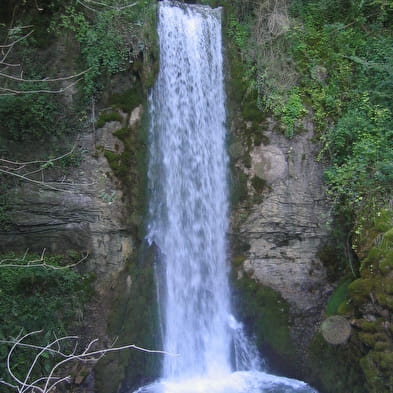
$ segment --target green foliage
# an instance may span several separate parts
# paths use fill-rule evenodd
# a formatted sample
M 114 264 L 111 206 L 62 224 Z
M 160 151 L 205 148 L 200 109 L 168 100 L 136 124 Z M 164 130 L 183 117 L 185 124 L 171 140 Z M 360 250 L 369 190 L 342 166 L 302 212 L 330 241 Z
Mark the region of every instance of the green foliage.
M 151 43 L 144 40 L 148 35 L 144 27 L 152 21 L 151 15 L 154 11 L 155 4 L 152 0 L 138 1 L 134 7 L 128 7 L 127 3 L 115 4 L 109 0 L 102 2 L 107 5 L 92 15 L 87 15 L 84 8 L 80 7 L 69 6 L 61 17 L 59 21 L 53 22 L 51 29 L 59 34 L 66 32 L 72 33 L 80 45 L 81 59 L 84 69 L 89 70 L 84 76 L 83 89 L 85 96 L 89 97 L 103 88 L 105 79 L 118 72 L 125 70 L 130 62 L 131 63 L 147 50 Z
M 75 321 L 75 316 L 82 312 L 84 302 L 88 294 L 89 284 L 89 276 L 82 276 L 70 268 L 58 270 L 40 267 L 0 267 L 0 320 L 4 337 L 10 337 L 22 330 L 26 332 L 43 329 L 50 331 L 56 331 L 60 334 L 64 334 L 69 326 L 71 321 Z M 57 267 L 63 262 L 62 257 L 45 257 L 45 263 Z M 36 255 L 29 255 L 23 261 L 17 260 L 16 265 L 22 265 L 40 258 Z M 1 259 L 16 259 L 14 254 L 3 255 Z
M 40 140 L 52 135 L 60 135 L 66 131 L 66 124 L 64 120 L 60 102 L 52 95 L 34 93 L 30 94 L 3 96 L 0 96 L 0 116 L 2 119 L 0 126 L 0 132 L 6 137 L 11 140 L 19 142 L 24 141 Z M 23 91 L 28 86 L 22 85 L 20 87 Z M 36 84 L 33 89 L 40 88 Z
M 392 191 L 393 147 L 392 87 L 393 75 L 393 34 L 383 26 L 391 22 L 393 16 L 389 2 L 364 1 L 360 2 L 328 0 L 311 2 L 295 1 L 292 8 L 293 16 L 297 18 L 287 36 L 290 43 L 292 55 L 302 76 L 300 90 L 301 96 L 312 109 L 315 121 L 321 136 L 323 147 L 320 157 L 326 159 L 331 165 L 325 173 L 330 195 L 338 208 L 354 210 L 356 222 L 361 218 L 358 212 L 376 208 L 386 202 L 387 195 Z M 368 30 L 368 35 L 364 34 L 364 30 Z
M 105 112 L 101 113 L 99 119 L 97 120 L 96 127 L 98 128 L 102 127 L 108 122 L 113 121 L 117 121 L 122 122 L 122 118 L 120 114 L 117 112 L 111 111 L 113 112 Z
M 280 103 L 276 103 L 272 105 L 273 113 L 280 118 L 284 131 L 285 135 L 289 138 L 293 137 L 296 128 L 300 126 L 300 121 L 303 119 L 307 112 L 303 104 L 299 89 L 295 88 L 288 93 L 288 97 L 284 102 Z
M 248 25 L 239 21 L 234 14 L 229 16 L 227 24 L 228 25 L 227 30 L 228 37 L 232 40 L 239 49 L 245 49 L 248 43 L 250 36 L 250 30 Z
M 83 276 L 69 268 L 57 270 L 51 268 L 37 267 L 0 267 L 0 338 L 5 340 L 20 334 L 40 330 L 44 331 L 41 344 L 54 337 L 54 333 L 58 337 L 67 334 L 70 328 L 75 326 L 83 316 L 83 306 L 91 293 L 91 279 L 88 275 Z M 3 263 L 10 263 L 18 265 L 25 265 L 29 262 L 41 258 L 36 255 L 30 254 L 22 260 L 13 253 L 1 256 L 2 260 L 8 259 Z M 32 351 L 22 351 L 17 354 L 16 363 L 24 369 L 31 361 Z M 59 268 L 64 262 L 63 258 L 58 256 L 47 256 L 44 260 L 46 264 Z M 0 348 L 0 364 L 4 362 L 9 349 L 8 345 L 2 344 Z M 5 378 L 5 367 L 0 367 L 0 378 Z M 47 372 L 44 368 L 41 372 Z
M 358 104 L 357 108 L 350 109 L 339 120 L 337 124 L 325 137 L 325 151 L 329 151 L 333 165 L 326 172 L 326 178 L 330 187 L 330 193 L 341 202 L 353 204 L 358 204 L 366 198 L 382 198 L 391 191 L 393 182 L 393 139 L 392 116 L 389 110 L 369 103 L 367 95 L 363 102 Z

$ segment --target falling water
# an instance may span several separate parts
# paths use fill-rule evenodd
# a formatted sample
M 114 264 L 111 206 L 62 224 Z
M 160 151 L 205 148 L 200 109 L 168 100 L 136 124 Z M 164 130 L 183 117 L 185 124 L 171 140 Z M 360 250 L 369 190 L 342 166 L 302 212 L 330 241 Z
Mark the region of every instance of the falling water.
M 255 349 L 246 338 L 241 325 L 231 314 L 228 274 L 226 234 L 228 227 L 228 159 L 225 147 L 225 103 L 221 33 L 221 10 L 203 6 L 186 5 L 175 2 L 162 1 L 159 8 L 160 72 L 150 98 L 150 115 L 151 119 L 149 179 L 151 192 L 148 240 L 158 248 L 160 256 L 159 298 L 161 309 L 164 351 L 178 356 L 166 355 L 163 363 L 162 380 L 141 388 L 137 392 L 172 393 L 200 393 L 315 392 L 302 382 L 274 376 L 262 371 L 262 364 Z

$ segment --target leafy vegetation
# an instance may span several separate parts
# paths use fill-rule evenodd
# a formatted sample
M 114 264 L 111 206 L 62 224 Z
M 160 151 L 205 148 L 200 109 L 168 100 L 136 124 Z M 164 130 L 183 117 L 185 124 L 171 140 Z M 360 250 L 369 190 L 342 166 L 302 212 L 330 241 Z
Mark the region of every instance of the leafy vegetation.
M 289 34 L 293 56 L 302 75 L 302 94 L 314 112 L 314 118 L 319 129 L 323 146 L 321 157 L 327 159 L 331 166 L 326 172 L 326 180 L 329 187 L 329 193 L 340 208 L 362 210 L 386 203 L 386 197 L 392 190 L 392 181 L 391 172 L 393 160 L 392 115 L 391 86 L 393 63 L 393 36 L 389 27 L 393 17 L 386 8 L 390 3 L 362 2 L 363 6 L 350 2 L 345 3 L 344 8 L 341 2 L 315 2 L 305 5 L 298 2 L 292 8 L 298 23 Z
M 4 137 L 10 140 L 18 142 L 29 142 L 50 137 L 52 135 L 57 136 L 63 134 L 67 129 L 67 124 L 64 119 L 64 115 L 59 101 L 51 95 L 47 95 L 32 93 L 34 94 L 2 96 L 0 98 L 0 116 L 2 119 L 0 126 L 0 131 Z M 20 86 L 23 90 L 25 86 Z
M 99 119 L 97 127 L 113 120 L 126 122 L 117 110 L 130 111 L 145 99 L 145 88 L 153 81 L 157 65 L 155 17 L 156 0 L 123 1 L 103 0 L 99 2 L 68 0 L 64 1 L 30 2 L 19 0 L 5 0 L 0 9 L 5 10 L 4 25 L 0 25 L 0 37 L 5 44 L 18 40 L 7 60 L 23 65 L 17 69 L 9 68 L 0 63 L 0 72 L 8 72 L 8 77 L 0 76 L 0 115 L 3 121 L 0 125 L 1 157 L 16 161 L 37 161 L 27 173 L 40 174 L 43 169 L 52 168 L 54 173 L 63 172 L 80 161 L 82 151 L 75 147 L 70 154 L 64 154 L 64 146 L 70 144 L 68 136 L 87 124 L 87 114 L 93 101 L 100 108 L 111 105 L 114 111 L 104 113 Z M 72 333 L 83 327 L 79 323 L 84 317 L 84 304 L 89 298 L 91 289 L 89 276 L 80 275 L 70 269 L 57 270 L 43 267 L 0 267 L 0 339 L 5 340 L 33 330 L 42 330 L 42 334 L 29 338 L 27 342 L 44 345 L 53 338 Z M 121 165 L 116 166 L 118 160 L 109 160 L 117 175 L 124 175 L 133 186 L 129 188 L 133 204 L 144 205 L 144 198 L 136 195 L 143 189 L 134 185 L 145 180 L 134 174 L 146 154 L 138 146 L 137 136 L 131 136 L 129 130 L 118 137 L 123 140 L 127 151 L 121 154 Z M 5 232 L 9 229 L 11 209 L 8 199 L 13 182 L 4 173 L 0 193 L 0 229 Z M 30 350 L 18 349 L 14 359 L 16 376 L 31 364 L 34 354 Z M 122 86 L 112 89 L 112 77 L 127 70 L 127 76 L 121 75 L 115 77 L 130 80 L 129 89 L 124 93 Z M 0 378 L 6 378 L 6 369 L 3 365 L 11 345 L 1 344 L 0 349 Z M 46 355 L 49 359 L 37 365 L 35 375 L 47 375 L 48 368 L 56 359 Z M 44 262 L 59 267 L 64 257 L 47 257 Z M 132 219 L 136 231 L 140 229 L 139 210 Z M 103 193 L 100 198 L 109 202 L 117 196 Z M 62 92 L 70 79 L 72 84 L 66 95 L 55 93 Z M 33 32 L 26 37 L 25 25 L 33 26 Z M 12 253 L 1 258 L 16 258 Z M 36 257 L 30 254 L 25 262 Z M 128 309 L 128 316 L 135 318 Z M 39 11 L 35 9 L 40 6 L 44 9 Z
M 59 18 L 52 23 L 51 29 L 58 34 L 71 33 L 80 45 L 80 50 L 82 67 L 89 71 L 84 75 L 83 92 L 86 98 L 103 90 L 105 79 L 118 72 L 126 70 L 129 64 L 136 61 L 150 50 L 154 44 L 151 40 L 153 36 L 148 34 L 149 29 L 152 29 L 155 22 L 155 4 L 152 0 L 136 1 L 133 7 L 126 1 L 115 2 L 108 0 L 96 4 L 101 4 L 100 9 L 95 9 L 95 13 L 89 13 L 77 2 L 71 4 Z
M 246 2 L 247 11 L 245 16 L 239 12 L 241 5 L 230 5 L 227 25 L 228 35 L 240 54 L 246 69 L 242 79 L 247 96 L 251 90 L 257 94 L 256 103 L 260 111 L 270 112 L 280 123 L 285 134 L 289 139 L 302 130 L 302 121 L 306 115 L 311 114 L 322 145 L 319 158 L 328 165 L 325 175 L 328 192 L 339 214 L 353 217 L 356 232 L 362 229 L 361 222 L 366 216 L 376 214 L 380 207 L 386 205 L 393 188 L 393 107 L 392 103 L 393 69 L 393 2 L 386 0 L 354 2 L 349 0 L 345 1 L 297 0 L 289 3 L 283 0 L 264 0 L 258 4 Z
M 41 342 L 36 344 L 42 344 L 53 338 L 65 335 L 78 324 L 83 317 L 84 304 L 92 293 L 91 283 L 92 277 L 85 275 L 81 275 L 69 268 L 59 269 L 54 269 L 50 267 L 25 267 L 30 262 L 41 258 L 37 255 L 29 254 L 23 259 L 11 253 L 6 255 L 2 255 L 0 259 L 4 262 L 0 269 L 0 339 L 5 340 L 25 333 L 42 330 Z M 0 344 L 0 378 L 7 380 L 5 362 L 9 347 L 5 344 Z M 33 355 L 30 351 L 17 351 L 16 367 L 31 362 Z M 50 256 L 44 258 L 44 263 L 55 268 L 61 267 L 65 262 L 62 257 Z M 38 370 L 41 376 L 45 374 L 46 369 Z M 48 368 L 50 363 L 41 365 Z M 69 260 L 75 261 L 76 255 Z M 7 267 L 10 263 L 17 266 Z
M 237 80 L 241 82 L 240 105 L 246 102 L 245 97 L 256 95 L 256 105 L 259 110 L 273 116 L 285 135 L 290 139 L 303 131 L 302 125 L 304 118 L 311 119 L 315 127 L 314 139 L 321 147 L 319 158 L 326 169 L 324 177 L 328 195 L 334 207 L 334 216 L 331 241 L 319 251 L 330 281 L 339 283 L 328 302 L 326 310 L 327 315 L 340 313 L 356 321 L 353 334 L 347 346 L 332 348 L 317 335 L 310 347 L 316 383 L 326 392 L 390 392 L 392 384 L 391 372 L 393 355 L 389 316 L 393 306 L 393 287 L 391 281 L 392 258 L 391 243 L 392 238 L 393 144 L 393 0 L 327 0 L 263 0 L 259 2 L 244 2 L 247 7 L 246 15 L 239 14 L 240 2 L 231 2 L 227 26 L 230 45 L 234 46 L 245 70 Z

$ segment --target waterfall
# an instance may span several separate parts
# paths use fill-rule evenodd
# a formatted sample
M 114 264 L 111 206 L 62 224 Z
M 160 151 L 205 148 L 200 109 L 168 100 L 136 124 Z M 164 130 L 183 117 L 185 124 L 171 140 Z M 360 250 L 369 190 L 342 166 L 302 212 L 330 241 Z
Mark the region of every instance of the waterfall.
M 247 339 L 240 324 L 231 314 L 228 274 L 226 233 L 228 228 L 228 159 L 226 151 L 225 102 L 221 32 L 221 10 L 164 0 L 159 7 L 160 72 L 150 96 L 150 154 L 148 175 L 150 192 L 148 241 L 159 249 L 158 283 L 164 351 L 168 353 L 163 360 L 162 379 L 141 388 L 136 392 L 193 393 L 315 392 L 303 382 L 274 376 L 263 372 L 262 365 L 256 350 Z

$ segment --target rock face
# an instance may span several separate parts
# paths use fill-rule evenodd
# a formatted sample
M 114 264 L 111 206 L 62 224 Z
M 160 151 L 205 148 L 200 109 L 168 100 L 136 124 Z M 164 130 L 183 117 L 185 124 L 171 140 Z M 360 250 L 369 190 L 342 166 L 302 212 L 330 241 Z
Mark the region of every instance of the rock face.
M 233 217 L 235 235 L 247 251 L 243 255 L 244 260 L 238 274 L 246 274 L 264 286 L 269 287 L 280 293 L 290 306 L 291 332 L 301 351 L 315 331 L 330 289 L 327 283 L 325 268 L 317 255 L 322 244 L 326 241 L 328 234 L 329 207 L 326 202 L 322 180 L 322 167 L 316 160 L 317 148 L 313 142 L 313 131 L 310 127 L 307 131 L 288 139 L 275 130 L 274 122 L 269 120 L 264 133 L 265 140 L 270 142 L 266 145 L 252 146 L 248 151 L 247 167 L 238 159 L 235 165 L 247 175 L 248 198 L 240 204 Z
M 99 279 L 119 271 L 134 248 L 133 240 L 130 233 L 129 210 L 125 202 L 119 181 L 114 177 L 106 158 L 95 148 L 99 147 L 114 151 L 122 149 L 122 144 L 112 133 L 121 127 L 120 122 L 109 122 L 95 132 L 88 132 L 81 134 L 75 148 L 81 153 L 81 163 L 67 174 L 58 177 L 54 174 L 48 174 L 46 183 L 49 187 L 38 187 L 31 183 L 23 183 L 12 191 L 11 208 L 12 225 L 9 231 L 0 232 L 0 251 L 6 252 L 10 250 L 21 251 L 29 250 L 41 253 L 44 248 L 50 252 L 61 254 L 71 250 L 87 252 L 89 256 L 86 263 L 87 270 L 96 272 Z

